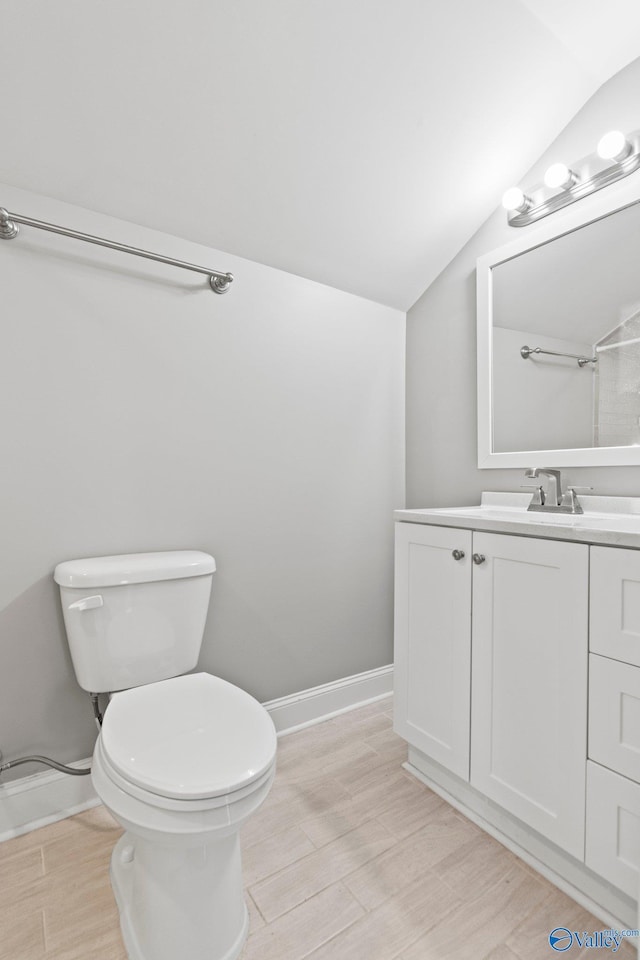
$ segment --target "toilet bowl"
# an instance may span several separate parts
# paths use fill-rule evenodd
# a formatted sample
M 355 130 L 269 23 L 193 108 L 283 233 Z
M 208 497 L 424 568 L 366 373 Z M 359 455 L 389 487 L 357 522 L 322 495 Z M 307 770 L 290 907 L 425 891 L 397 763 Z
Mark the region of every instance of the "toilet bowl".
M 96 793 L 125 831 L 114 849 L 111 862 L 112 885 L 119 909 L 123 936 L 130 960 L 172 960 L 183 955 L 191 960 L 232 960 L 240 954 L 249 926 L 243 895 L 238 830 L 266 798 L 275 774 L 276 734 L 269 714 L 250 695 L 220 678 L 201 673 L 166 680 L 113 695 L 94 752 L 92 777 Z

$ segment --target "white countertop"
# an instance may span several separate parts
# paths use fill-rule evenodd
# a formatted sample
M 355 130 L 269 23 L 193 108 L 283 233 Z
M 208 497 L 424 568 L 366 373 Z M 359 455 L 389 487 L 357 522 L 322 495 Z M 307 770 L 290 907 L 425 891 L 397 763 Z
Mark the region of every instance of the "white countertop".
M 531 494 L 492 492 L 484 492 L 479 506 L 394 510 L 395 521 L 437 525 L 493 532 L 623 547 L 640 548 L 640 497 L 578 496 L 584 514 L 564 514 L 526 511 L 531 499 Z

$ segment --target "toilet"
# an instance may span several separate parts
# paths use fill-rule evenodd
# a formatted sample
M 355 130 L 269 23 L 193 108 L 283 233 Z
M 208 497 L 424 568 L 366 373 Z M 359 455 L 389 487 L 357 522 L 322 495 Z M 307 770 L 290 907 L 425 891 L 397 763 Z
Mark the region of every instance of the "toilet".
M 183 955 L 191 960 L 232 960 L 240 955 L 248 930 L 248 916 L 243 894 L 239 830 L 266 798 L 275 774 L 277 740 L 273 722 L 261 704 L 243 690 L 218 677 L 203 672 L 193 673 L 200 652 L 216 561 L 200 551 L 175 551 L 114 556 L 66 561 L 55 568 L 70 651 L 79 685 L 91 694 L 111 694 L 93 756 L 92 779 L 97 795 L 125 831 L 111 854 L 111 881 L 120 915 L 123 938 L 130 960 L 172 960 Z

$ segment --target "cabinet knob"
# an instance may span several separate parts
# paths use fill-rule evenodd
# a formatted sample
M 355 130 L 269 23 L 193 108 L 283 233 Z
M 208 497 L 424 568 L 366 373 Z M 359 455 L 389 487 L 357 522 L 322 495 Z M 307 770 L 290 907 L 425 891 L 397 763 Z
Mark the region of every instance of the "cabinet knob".
M 486 561 L 486 557 L 483 555 L 478 553 L 474 553 L 472 557 L 474 564 L 479 565 Z
M 465 557 L 465 553 L 463 550 L 455 549 L 452 551 L 452 555 L 455 560 L 458 561 L 464 558 Z

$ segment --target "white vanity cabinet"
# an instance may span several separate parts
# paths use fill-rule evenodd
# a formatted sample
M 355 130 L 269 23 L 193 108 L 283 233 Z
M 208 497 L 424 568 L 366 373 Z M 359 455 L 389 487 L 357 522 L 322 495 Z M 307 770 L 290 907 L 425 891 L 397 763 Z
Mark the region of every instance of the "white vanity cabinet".
M 638 927 L 637 900 L 640 881 L 640 498 L 583 497 L 584 514 L 548 515 L 528 511 L 529 495 L 486 493 L 479 506 L 396 511 L 395 730 L 408 741 L 408 769 L 503 842 L 589 906 L 600 905 L 605 915 L 631 927 Z
M 410 743 L 575 857 L 583 858 L 587 693 L 588 546 L 411 523 L 396 524 L 395 730 Z

